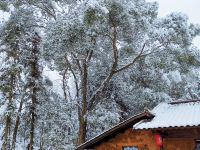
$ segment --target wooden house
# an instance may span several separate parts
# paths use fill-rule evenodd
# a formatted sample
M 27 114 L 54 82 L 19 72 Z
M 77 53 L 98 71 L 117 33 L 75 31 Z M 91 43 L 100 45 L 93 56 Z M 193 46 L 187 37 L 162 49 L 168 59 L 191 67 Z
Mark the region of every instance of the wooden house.
M 194 100 L 192 101 L 179 101 L 168 103 L 161 103 L 157 106 L 151 111 L 147 111 L 134 116 L 117 125 L 101 134 L 83 144 L 76 148 L 76 150 L 82 150 L 86 149 L 91 150 L 200 150 L 200 100 Z

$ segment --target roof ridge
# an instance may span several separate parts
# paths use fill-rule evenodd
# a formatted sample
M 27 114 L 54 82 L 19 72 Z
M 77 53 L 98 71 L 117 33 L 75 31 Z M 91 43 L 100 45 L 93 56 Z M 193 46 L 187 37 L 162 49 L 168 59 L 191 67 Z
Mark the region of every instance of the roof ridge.
M 194 100 L 179 100 L 167 103 L 169 104 L 173 104 L 171 105 L 176 104 L 188 103 L 195 102 L 200 102 L 200 100 L 198 99 Z

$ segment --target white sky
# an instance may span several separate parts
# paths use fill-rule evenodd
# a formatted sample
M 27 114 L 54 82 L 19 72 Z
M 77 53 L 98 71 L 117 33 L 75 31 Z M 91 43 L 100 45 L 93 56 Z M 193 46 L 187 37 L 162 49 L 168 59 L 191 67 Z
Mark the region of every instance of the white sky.
M 159 5 L 159 9 L 158 12 L 159 17 L 164 17 L 166 15 L 171 13 L 172 12 L 181 12 L 185 14 L 189 17 L 189 20 L 191 23 L 200 24 L 200 0 L 147 0 L 145 1 L 151 2 L 158 1 Z M 200 37 L 196 37 L 198 38 L 195 38 L 193 43 L 200 48 Z

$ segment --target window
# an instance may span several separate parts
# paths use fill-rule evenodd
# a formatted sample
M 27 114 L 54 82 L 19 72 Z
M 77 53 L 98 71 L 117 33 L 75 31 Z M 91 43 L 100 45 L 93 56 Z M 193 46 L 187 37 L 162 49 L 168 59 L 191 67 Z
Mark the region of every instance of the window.
M 128 147 L 123 147 L 123 149 L 121 150 L 138 150 L 138 147 L 136 146 L 130 146 Z
M 149 150 L 148 146 L 147 145 L 143 145 L 140 149 L 141 150 Z
M 196 141 L 196 149 L 194 150 L 200 150 L 200 140 Z

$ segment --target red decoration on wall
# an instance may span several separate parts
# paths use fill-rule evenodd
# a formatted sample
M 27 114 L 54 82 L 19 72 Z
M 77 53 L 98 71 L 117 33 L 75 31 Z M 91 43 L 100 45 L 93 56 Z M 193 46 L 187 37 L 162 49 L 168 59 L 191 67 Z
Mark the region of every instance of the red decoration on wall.
M 155 138 L 156 144 L 157 146 L 162 147 L 163 145 L 163 141 L 161 135 L 157 133 L 156 135 L 155 133 Z

